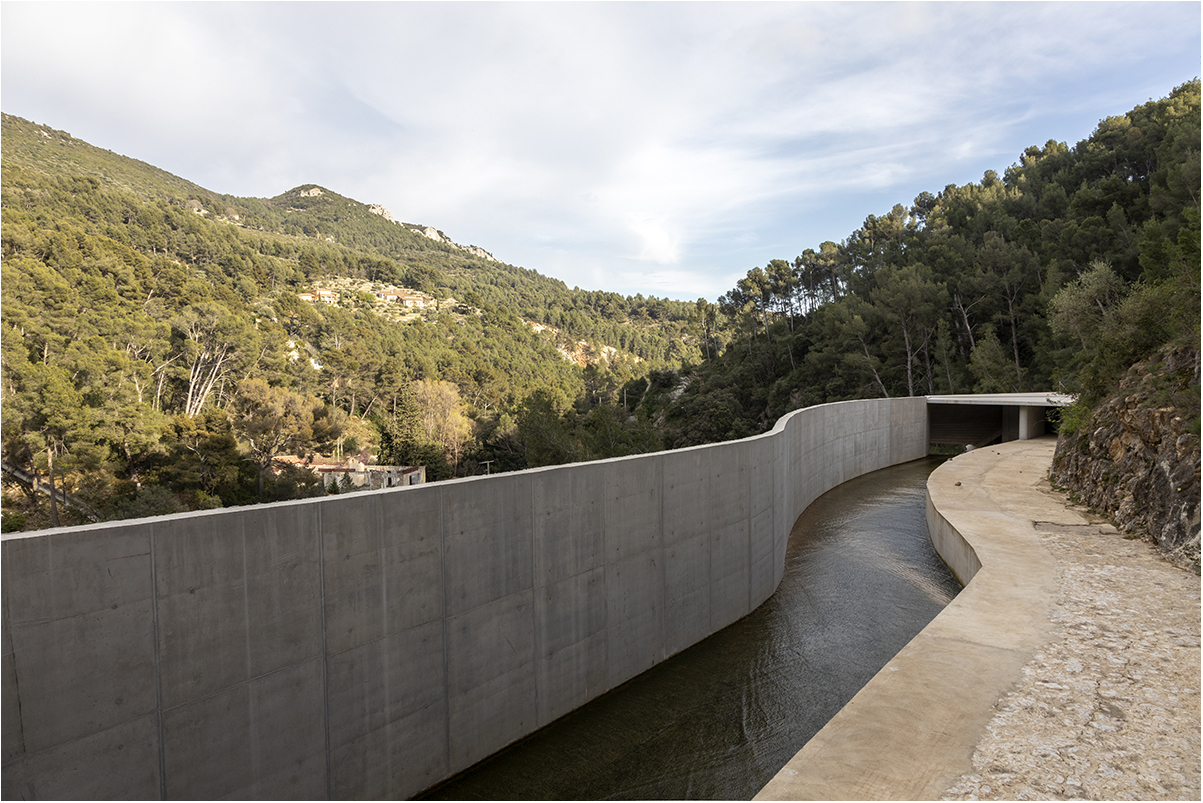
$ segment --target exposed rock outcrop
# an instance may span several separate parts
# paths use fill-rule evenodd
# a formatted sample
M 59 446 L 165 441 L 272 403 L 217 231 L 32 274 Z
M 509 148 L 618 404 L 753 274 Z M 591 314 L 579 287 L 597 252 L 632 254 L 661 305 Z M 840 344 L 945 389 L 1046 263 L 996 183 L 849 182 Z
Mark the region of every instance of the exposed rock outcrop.
M 450 245 L 455 245 L 452 241 L 441 232 L 434 228 L 429 226 L 426 226 L 419 229 L 418 230 L 421 234 L 429 238 L 438 242 Z
M 495 257 L 484 249 L 474 245 L 470 245 L 468 246 L 457 246 L 468 253 L 478 258 L 488 261 L 497 261 Z
M 386 208 L 378 204 L 373 204 L 368 206 L 368 210 L 370 213 L 378 215 L 390 222 L 396 222 L 391 212 Z
M 389 222 L 402 226 L 414 232 L 483 260 L 494 262 L 498 261 L 493 255 L 484 249 L 474 245 L 465 246 L 454 242 L 442 232 L 430 226 L 424 226 L 420 224 L 406 224 L 396 219 L 388 208 L 378 204 L 370 204 L 366 206 L 368 212 L 382 217 Z M 310 190 L 301 190 L 300 195 L 304 197 L 309 196 L 320 196 L 323 191 L 319 188 L 315 187 Z
M 454 242 L 442 232 L 430 226 L 412 225 L 410 229 L 437 242 L 445 244 L 453 248 L 464 251 L 472 256 L 489 261 L 498 261 L 491 253 L 475 245 L 464 246 Z
M 1050 479 L 1077 495 L 1080 502 L 1110 515 L 1125 534 L 1142 536 L 1158 545 L 1170 558 L 1199 572 L 1200 522 L 1199 352 L 1198 348 L 1182 347 L 1163 352 L 1150 360 L 1132 367 L 1120 385 L 1120 394 L 1098 407 L 1074 433 L 1059 437 Z

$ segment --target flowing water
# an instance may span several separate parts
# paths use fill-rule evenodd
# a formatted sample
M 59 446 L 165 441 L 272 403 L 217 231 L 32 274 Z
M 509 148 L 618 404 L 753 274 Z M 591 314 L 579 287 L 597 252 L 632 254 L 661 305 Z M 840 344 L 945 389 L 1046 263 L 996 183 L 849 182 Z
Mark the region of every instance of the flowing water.
M 954 597 L 961 587 L 933 551 L 927 534 L 924 491 L 927 477 L 941 460 L 929 458 L 878 471 L 844 483 L 816 500 L 797 521 L 788 546 L 784 578 L 772 597 L 748 616 L 433 790 L 428 799 L 461 800 L 484 799 L 750 799 L 844 704 Z

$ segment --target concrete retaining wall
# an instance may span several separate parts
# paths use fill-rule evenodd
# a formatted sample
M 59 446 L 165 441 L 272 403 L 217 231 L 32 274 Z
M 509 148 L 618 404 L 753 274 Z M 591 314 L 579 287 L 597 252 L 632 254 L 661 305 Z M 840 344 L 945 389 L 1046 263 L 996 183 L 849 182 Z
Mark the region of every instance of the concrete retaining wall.
M 1022 678 L 1024 668 L 1054 629 L 1048 613 L 1058 588 L 1055 562 L 1036 534 L 1035 522 L 1084 523 L 1084 519 L 1046 490 L 1055 439 L 1017 441 L 967 452 L 938 467 L 927 480 L 928 528 L 937 551 L 966 587 L 815 735 L 753 799 L 764 800 L 939 800 L 962 775 L 973 772 L 974 750 L 998 710 L 997 703 Z
M 951 524 L 933 500 L 929 491 L 926 502 L 926 517 L 930 539 L 936 552 L 950 569 L 962 586 L 967 586 L 982 568 L 981 560 L 973 546 L 959 530 Z
M 928 444 L 924 398 L 837 403 L 797 411 L 782 419 L 770 433 L 747 440 L 642 456 L 383 491 L 8 536 L 3 539 L 3 792 L 4 798 L 374 798 L 410 796 L 454 774 L 751 612 L 773 592 L 782 576 L 787 537 L 795 519 L 816 496 L 854 476 L 926 455 Z

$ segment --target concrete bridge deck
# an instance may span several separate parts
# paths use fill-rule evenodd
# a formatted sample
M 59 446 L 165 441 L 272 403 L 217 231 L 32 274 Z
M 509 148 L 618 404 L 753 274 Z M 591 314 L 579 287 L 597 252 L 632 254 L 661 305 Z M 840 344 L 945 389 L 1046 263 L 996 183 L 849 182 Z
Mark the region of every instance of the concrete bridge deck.
M 1035 438 L 1055 430 L 1051 423 L 1052 411 L 1072 403 L 1074 397 L 1056 393 L 998 393 L 982 394 L 931 395 L 926 397 L 929 422 L 930 443 L 982 446 L 994 443 Z
M 967 584 L 966 589 L 806 745 L 757 796 L 757 800 L 870 799 L 1200 799 L 1199 579 L 1161 560 L 1146 543 L 1124 540 L 1113 528 L 1069 505 L 1046 481 L 1055 441 L 1045 438 L 974 450 L 938 468 L 929 479 L 929 527 L 938 551 Z

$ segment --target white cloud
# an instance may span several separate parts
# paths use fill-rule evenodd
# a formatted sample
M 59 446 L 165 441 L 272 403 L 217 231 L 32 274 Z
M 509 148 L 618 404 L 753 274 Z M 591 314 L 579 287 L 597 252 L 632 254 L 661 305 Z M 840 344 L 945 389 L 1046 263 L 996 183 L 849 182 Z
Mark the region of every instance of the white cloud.
M 42 4 L 3 3 L 3 107 L 170 170 L 221 192 L 270 196 L 301 183 L 316 182 L 363 201 L 382 203 L 404 220 L 435 225 L 456 239 L 584 287 L 698 296 L 694 288 L 720 286 L 788 243 L 794 253 L 851 232 L 833 228 L 910 200 L 903 192 L 977 179 L 986 166 L 1002 171 L 1029 143 L 1085 137 L 1098 117 L 1121 111 L 1198 74 L 1200 9 L 1195 4 L 1091 3 L 132 3 Z

